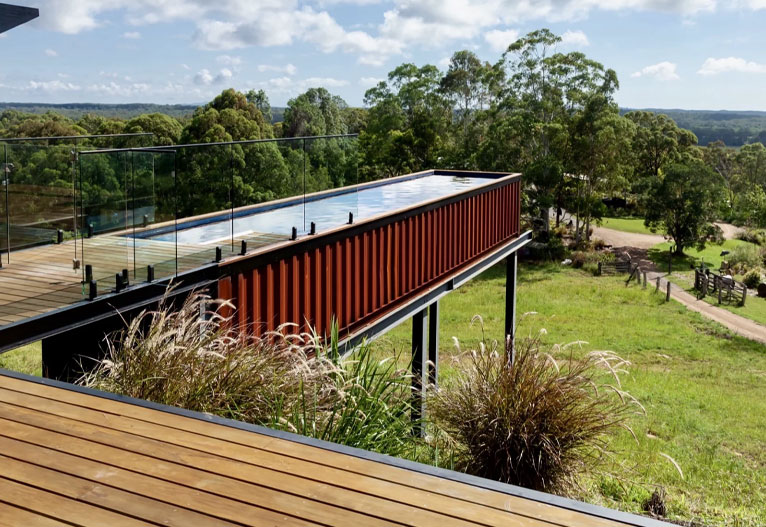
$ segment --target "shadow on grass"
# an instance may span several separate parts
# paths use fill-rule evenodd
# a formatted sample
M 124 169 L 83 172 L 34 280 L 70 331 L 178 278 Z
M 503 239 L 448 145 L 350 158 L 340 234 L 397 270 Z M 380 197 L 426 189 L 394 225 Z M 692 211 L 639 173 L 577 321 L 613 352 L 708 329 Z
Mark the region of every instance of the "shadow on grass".
M 648 258 L 656 264 L 658 270 L 662 272 L 666 272 L 668 268 L 669 252 L 667 245 L 663 243 L 658 246 L 653 247 L 648 250 Z M 672 269 L 678 271 L 687 271 L 693 269 L 700 264 L 701 259 L 686 254 L 680 255 L 672 254 Z M 713 268 L 713 262 L 705 262 L 707 267 Z
M 549 279 L 551 275 L 557 274 L 561 272 L 561 265 L 553 262 L 539 262 L 519 260 L 518 267 L 517 283 L 532 283 L 541 282 Z M 505 280 L 507 270 L 505 259 L 479 275 L 474 280 L 480 282 L 484 281 Z

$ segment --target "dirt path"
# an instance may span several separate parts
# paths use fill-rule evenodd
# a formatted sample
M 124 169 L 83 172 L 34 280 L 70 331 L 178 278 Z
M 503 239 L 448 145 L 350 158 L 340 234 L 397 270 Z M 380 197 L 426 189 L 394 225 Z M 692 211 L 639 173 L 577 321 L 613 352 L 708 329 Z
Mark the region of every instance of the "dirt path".
M 649 234 L 629 233 L 601 227 L 594 227 L 594 236 L 600 238 L 613 247 L 617 254 L 627 253 L 631 256 L 631 260 L 638 263 L 641 270 L 647 272 L 647 278 L 651 285 L 656 287 L 656 279 L 660 277 L 660 290 L 664 293 L 667 287 L 667 281 L 664 273 L 657 272 L 655 264 L 647 256 L 647 249 L 666 240 L 662 236 Z M 745 338 L 766 344 L 766 327 L 751 320 L 698 299 L 678 285 L 671 283 L 671 297 L 684 305 L 689 309 L 723 325 L 733 332 Z M 718 224 L 722 229 L 726 238 L 734 238 L 739 228 L 729 224 Z
M 735 239 L 738 232 L 742 231 L 742 228 L 736 226 L 731 224 L 723 223 L 716 223 L 717 226 L 721 228 L 726 239 Z
M 698 313 L 725 326 L 734 333 L 751 340 L 766 344 L 766 327 L 751 320 L 710 304 L 703 300 L 699 300 L 679 286 L 671 282 L 671 297 L 684 305 L 689 309 Z M 668 283 L 663 274 L 655 272 L 647 272 L 647 281 L 656 288 L 656 279 L 660 277 L 660 291 L 664 293 Z
M 664 237 L 660 235 L 635 233 L 625 232 L 597 226 L 593 226 L 593 236 L 602 240 L 613 247 L 633 247 L 641 249 L 648 249 L 656 245 L 665 241 Z

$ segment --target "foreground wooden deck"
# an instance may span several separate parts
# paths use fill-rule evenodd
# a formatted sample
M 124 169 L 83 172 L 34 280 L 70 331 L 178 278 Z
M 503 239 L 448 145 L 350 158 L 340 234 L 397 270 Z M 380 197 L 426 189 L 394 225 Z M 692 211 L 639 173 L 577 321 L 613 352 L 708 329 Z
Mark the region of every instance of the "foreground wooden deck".
M 346 525 L 356 527 L 371 525 L 471 525 L 605 527 L 632 525 L 657 526 L 661 523 L 430 467 L 194 413 L 87 390 L 51 381 L 36 379 L 0 370 L 0 525 L 7 526 L 263 525 Z
M 89 292 L 83 284 L 83 269 L 73 269 L 73 259 L 79 259 L 83 268 L 87 264 L 93 265 L 94 278 L 98 281 L 99 294 L 108 292 L 115 287 L 114 275 L 126 268 L 130 270 L 131 283 L 146 280 L 146 265 L 154 265 L 156 278 L 174 275 L 177 267 L 179 272 L 192 269 L 214 261 L 215 246 L 198 246 L 151 240 L 137 240 L 134 247 L 133 239 L 113 234 L 104 234 L 89 239 L 67 241 L 61 244 L 51 244 L 12 252 L 9 265 L 3 253 L 3 266 L 0 270 L 0 326 L 55 310 L 86 299 Z M 249 250 L 285 240 L 284 236 L 258 234 L 247 237 Z M 240 239 L 235 239 L 235 247 L 237 251 Z M 226 247 L 231 250 L 231 246 L 227 241 Z

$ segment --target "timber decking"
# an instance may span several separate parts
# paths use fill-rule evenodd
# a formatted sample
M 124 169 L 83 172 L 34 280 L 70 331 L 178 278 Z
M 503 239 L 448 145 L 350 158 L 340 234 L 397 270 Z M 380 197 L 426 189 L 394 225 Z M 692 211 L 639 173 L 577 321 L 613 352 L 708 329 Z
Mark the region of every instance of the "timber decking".
M 5 254 L 0 255 L 3 260 L 3 266 L 0 270 L 0 326 L 45 313 L 87 299 L 89 290 L 82 284 L 83 269 L 73 270 L 73 259 L 79 259 L 82 269 L 87 264 L 93 265 L 93 272 L 100 293 L 108 292 L 115 287 L 115 274 L 129 268 L 131 283 L 144 281 L 146 277 L 146 266 L 151 264 L 156 267 L 155 276 L 159 278 L 175 275 L 176 269 L 180 272 L 193 269 L 212 262 L 215 254 L 215 246 L 177 244 L 173 242 L 139 239 L 130 238 L 113 234 L 105 234 L 82 240 L 72 240 L 59 244 L 50 244 L 11 252 L 9 265 Z M 258 233 L 247 235 L 248 250 L 287 240 L 285 236 Z M 234 240 L 234 252 L 239 250 L 240 237 Z M 231 252 L 231 245 L 226 241 L 225 245 Z
M 42 525 L 109 526 L 160 525 L 197 526 L 216 525 L 346 525 L 356 527 L 371 525 L 494 525 L 536 527 L 612 527 L 630 525 L 660 525 L 652 520 L 614 512 L 618 521 L 570 509 L 573 502 L 555 505 L 457 480 L 460 475 L 423 466 L 334 445 L 194 413 L 87 390 L 51 381 L 43 381 L 0 370 L 0 525 L 25 526 Z

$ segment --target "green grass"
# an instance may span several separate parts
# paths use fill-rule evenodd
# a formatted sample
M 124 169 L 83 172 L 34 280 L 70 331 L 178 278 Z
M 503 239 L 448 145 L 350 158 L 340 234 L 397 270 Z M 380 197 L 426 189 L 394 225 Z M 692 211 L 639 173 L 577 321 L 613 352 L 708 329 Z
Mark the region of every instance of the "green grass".
M 42 376 L 42 364 L 41 343 L 37 342 L 8 352 L 0 355 L 0 368 L 26 373 L 37 376 Z
M 645 234 L 658 234 L 649 230 L 644 224 L 644 218 L 638 218 L 629 217 L 623 218 L 608 218 L 606 217 L 602 219 L 601 226 L 607 228 L 625 232 Z
M 607 467 L 613 475 L 585 478 L 580 499 L 637 513 L 656 485 L 665 488 L 670 518 L 721 525 L 761 525 L 766 521 L 766 404 L 766 348 L 734 335 L 675 302 L 664 303 L 662 296 L 632 285 L 626 288 L 622 277 L 598 278 L 578 270 L 554 266 L 520 267 L 518 297 L 519 313 L 537 311 L 537 315 L 524 317 L 518 331 L 527 335 L 545 327 L 547 343 L 567 343 L 582 339 L 589 341 L 585 349 L 609 349 L 634 363 L 623 386 L 646 406 L 648 417 L 636 417 L 631 424 L 638 438 L 638 445 L 627 431 L 612 440 L 620 455 Z M 473 314 L 482 314 L 488 338 L 502 338 L 504 279 L 501 268 L 495 268 L 442 299 L 440 375 L 449 375 L 454 351 L 450 337 L 461 336 L 463 350 L 474 347 L 481 336 L 480 326 L 469 324 Z M 405 323 L 376 344 L 383 350 L 409 346 L 409 325 Z M 680 465 L 684 478 L 662 454 L 672 457 Z
M 612 439 L 612 445 L 619 453 L 604 475 L 583 478 L 580 499 L 627 511 L 640 512 L 642 503 L 657 485 L 665 489 L 670 519 L 702 522 L 706 525 L 763 525 L 766 521 L 766 404 L 766 348 L 736 336 L 675 302 L 664 303 L 662 296 L 633 285 L 626 287 L 622 277 L 594 277 L 585 272 L 555 265 L 520 266 L 518 300 L 519 313 L 537 311 L 520 321 L 519 333 L 530 334 L 546 328 L 545 340 L 550 344 L 587 340 L 584 349 L 609 349 L 632 361 L 631 374 L 624 379 L 624 387 L 646 406 L 648 417 L 637 417 L 630 423 L 638 438 L 638 445 L 627 431 Z M 463 350 L 474 348 L 484 332 L 489 339 L 503 337 L 505 279 L 502 267 L 496 267 L 441 300 L 440 330 L 441 347 L 440 376 L 451 375 L 455 353 L 452 337 L 459 336 Z M 40 374 L 39 347 L 30 347 L 0 356 L 1 367 Z M 376 348 L 389 355 L 393 348 L 408 349 L 410 340 L 410 325 L 405 323 L 375 343 Z M 682 469 L 683 477 L 662 454 L 672 457 Z M 482 314 L 484 324 L 470 323 L 474 314 Z
M 707 244 L 705 248 L 701 252 L 694 248 L 686 248 L 683 256 L 673 255 L 673 270 L 686 271 L 690 271 L 693 265 L 699 265 L 702 260 L 709 267 L 716 270 L 720 267 L 722 259 L 726 259 L 719 254 L 724 250 L 733 251 L 737 246 L 746 245 L 755 246 L 752 243 L 736 239 L 730 239 L 724 241 L 722 245 L 714 244 Z M 666 271 L 667 269 L 669 247 L 673 244 L 669 242 L 664 242 L 654 246 L 649 249 L 648 256 L 658 266 L 659 270 Z

